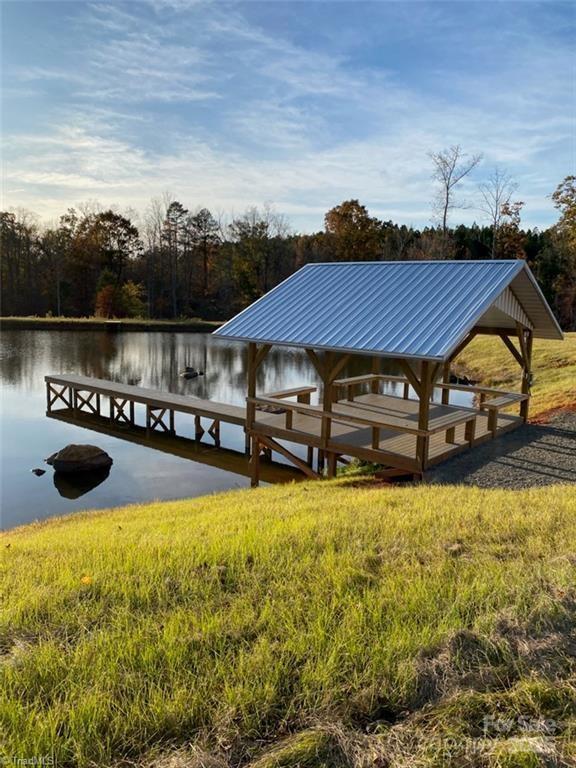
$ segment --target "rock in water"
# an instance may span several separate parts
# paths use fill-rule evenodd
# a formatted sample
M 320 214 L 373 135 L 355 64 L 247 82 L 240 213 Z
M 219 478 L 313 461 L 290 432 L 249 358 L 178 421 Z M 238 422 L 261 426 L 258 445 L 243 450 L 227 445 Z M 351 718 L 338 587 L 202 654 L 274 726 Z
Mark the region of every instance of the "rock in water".
M 79 445 L 71 444 L 47 458 L 45 462 L 54 467 L 57 472 L 66 473 L 89 471 L 110 468 L 113 462 L 112 458 L 104 451 L 96 446 L 88 445 Z
M 46 470 L 39 468 L 35 468 L 31 470 L 32 473 L 37 476 L 42 476 L 44 473 L 45 475 Z

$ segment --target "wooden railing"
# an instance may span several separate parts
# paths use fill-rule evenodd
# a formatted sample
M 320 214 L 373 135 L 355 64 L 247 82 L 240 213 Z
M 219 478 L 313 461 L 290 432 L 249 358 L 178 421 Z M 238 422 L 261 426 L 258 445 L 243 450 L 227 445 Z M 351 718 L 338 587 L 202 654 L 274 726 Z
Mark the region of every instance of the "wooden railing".
M 294 413 L 300 414 L 321 420 L 320 438 L 322 447 L 326 447 L 331 436 L 332 422 L 354 427 L 370 427 L 372 431 L 372 448 L 377 449 L 380 442 L 380 435 L 382 430 L 394 431 L 415 436 L 427 437 L 462 424 L 472 424 L 476 417 L 475 412 L 468 410 L 454 413 L 447 416 L 434 426 L 427 429 L 421 429 L 416 426 L 385 421 L 382 416 L 372 418 L 367 415 L 359 415 L 352 413 L 339 411 L 337 402 L 333 410 L 329 411 L 324 410 L 320 407 L 298 402 L 283 401 L 282 406 L 284 413 L 284 429 L 288 432 L 294 430 Z M 250 411 L 254 412 L 258 406 L 278 406 L 278 399 L 262 396 L 247 399 Z M 473 440 L 473 429 L 470 425 L 467 430 L 467 439 Z M 252 421 L 247 426 L 249 430 L 254 425 Z
M 383 422 L 381 418 L 373 418 L 346 413 L 340 413 L 336 410 L 330 411 L 323 410 L 320 406 L 314 406 L 303 403 L 286 401 L 282 400 L 285 420 L 284 428 L 288 431 L 293 430 L 293 415 L 297 413 L 321 420 L 321 438 L 324 448 L 330 438 L 332 421 L 349 426 L 371 427 L 379 432 L 382 428 L 416 436 L 432 434 L 431 430 L 422 430 L 417 427 Z M 253 398 L 247 398 L 248 405 L 255 409 L 259 406 L 278 406 L 278 399 L 264 396 L 258 396 Z M 248 430 L 253 425 L 248 424 Z
M 401 376 L 378 374 L 367 374 L 359 376 L 336 380 L 333 383 L 333 391 L 337 394 L 339 389 L 346 388 L 346 400 L 353 401 L 355 396 L 354 390 L 358 385 L 376 382 L 389 382 L 403 385 L 403 398 L 408 399 L 410 385 L 407 379 Z M 520 393 L 512 393 L 501 389 L 471 385 L 461 385 L 449 383 L 435 382 L 432 388 L 450 391 L 461 391 L 479 395 L 480 407 L 491 402 L 485 398 L 489 396 L 510 398 L 510 403 L 522 401 L 528 399 L 529 395 Z
M 403 395 L 404 399 L 408 399 L 409 391 L 409 383 L 405 377 L 392 375 L 378 374 L 368 374 L 336 380 L 333 383 L 333 392 L 337 395 L 339 389 L 345 388 L 346 392 L 346 399 L 350 401 L 354 400 L 355 394 L 354 390 L 359 385 L 367 383 L 379 383 L 384 381 L 403 385 Z

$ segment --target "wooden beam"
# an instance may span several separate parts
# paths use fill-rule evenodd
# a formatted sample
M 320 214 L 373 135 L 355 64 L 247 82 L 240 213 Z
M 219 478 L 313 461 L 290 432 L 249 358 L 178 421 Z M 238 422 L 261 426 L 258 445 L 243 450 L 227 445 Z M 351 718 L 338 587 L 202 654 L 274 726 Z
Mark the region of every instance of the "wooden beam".
M 509 336 L 503 334 L 499 334 L 500 337 L 505 345 L 509 350 L 515 359 L 522 368 L 524 364 L 523 358 L 521 354 L 512 342 Z
M 317 354 L 314 350 L 310 348 L 306 348 L 305 351 L 307 355 L 311 361 L 316 371 L 322 380 L 324 380 L 325 374 L 323 361 L 321 361 Z
M 416 376 L 409 362 L 403 359 L 399 359 L 398 361 L 403 372 L 408 380 L 415 391 L 418 397 L 420 397 L 421 383 Z
M 516 331 L 514 327 L 490 327 L 476 326 L 472 329 L 476 334 L 487 335 L 498 335 L 502 334 L 516 336 Z
M 259 434 L 257 440 L 262 444 L 271 450 L 279 453 L 285 457 L 306 475 L 312 478 L 318 478 L 319 476 L 308 464 L 272 438 Z
M 475 329 L 472 329 L 469 333 L 466 338 L 462 340 L 452 352 L 449 358 L 449 362 L 452 362 L 471 342 L 479 332 Z
M 260 365 L 263 361 L 272 347 L 272 344 L 265 344 L 257 351 L 255 361 L 255 365 L 256 371 Z
M 350 356 L 349 354 L 344 354 L 340 359 L 331 369 L 327 376 L 328 383 L 332 384 L 338 375 L 341 371 L 347 364 L 349 362 Z
M 520 348 L 521 353 L 523 362 L 522 363 L 525 368 L 528 361 L 528 356 L 526 340 L 525 333 L 525 328 L 519 323 L 516 324 L 517 331 L 517 335 L 519 340 Z

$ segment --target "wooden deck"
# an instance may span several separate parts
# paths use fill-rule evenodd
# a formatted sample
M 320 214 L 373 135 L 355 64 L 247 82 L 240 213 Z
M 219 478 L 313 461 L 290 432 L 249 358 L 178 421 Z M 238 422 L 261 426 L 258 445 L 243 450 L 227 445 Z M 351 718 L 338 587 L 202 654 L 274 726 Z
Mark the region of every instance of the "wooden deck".
M 419 470 L 415 462 L 417 437 L 420 433 L 418 426 L 418 401 L 385 394 L 368 394 L 358 396 L 353 402 L 337 401 L 332 406 L 332 421 L 330 438 L 326 444 L 326 450 L 342 455 L 349 455 L 415 472 Z M 429 464 L 437 463 L 469 447 L 492 438 L 493 434 L 489 426 L 489 413 L 477 409 L 444 405 L 433 402 L 430 406 L 429 427 Z M 285 415 L 256 412 L 253 429 L 256 434 L 322 448 L 322 420 L 315 415 L 303 413 L 294 413 L 290 429 L 286 428 Z M 499 433 L 513 429 L 523 423 L 521 417 L 508 414 L 498 414 L 497 429 Z M 475 421 L 474 435 L 466 434 L 466 425 Z M 354 422 L 363 418 L 370 421 L 370 425 L 362 426 Z M 452 427 L 455 431 L 449 443 L 445 437 Z M 373 431 L 377 424 L 381 425 L 376 440 Z M 321 406 L 308 406 L 320 414 L 322 410 Z
M 421 475 L 425 468 L 523 423 L 522 417 L 503 413 L 501 409 L 523 401 L 526 396 L 479 388 L 474 389 L 480 400 L 476 409 L 430 401 L 426 428 L 422 427 L 418 399 L 410 399 L 408 381 L 400 377 L 372 376 L 336 381 L 335 396 L 329 406 L 309 404 L 315 388 L 307 386 L 248 398 L 246 407 L 227 404 L 84 376 L 52 375 L 46 377 L 48 415 L 58 415 L 85 425 L 87 416 L 92 428 L 101 427 L 103 418 L 110 427 L 130 428 L 136 434 L 145 435 L 148 440 L 154 432 L 176 437 L 175 413 L 194 417 L 194 435 L 198 444 L 206 433 L 219 448 L 221 422 L 243 427 L 245 433 L 247 453 L 251 453 L 251 472 L 253 481 L 258 482 L 260 457 L 262 452 L 269 458 L 275 453 L 283 456 L 306 475 L 317 478 L 322 473 L 324 460 L 328 460 L 328 475 L 334 475 L 337 462 L 353 457 L 375 462 L 399 473 Z M 387 379 L 404 384 L 402 397 L 373 390 Z M 145 425 L 137 425 L 135 405 L 145 406 Z M 306 446 L 306 459 L 300 457 L 286 443 Z M 373 389 L 369 394 L 355 394 L 356 386 L 368 382 Z M 471 389 L 454 385 L 437 385 L 450 389 Z M 103 411 L 102 397 L 107 399 L 107 419 Z M 314 449 L 318 458 L 318 468 L 313 468 Z

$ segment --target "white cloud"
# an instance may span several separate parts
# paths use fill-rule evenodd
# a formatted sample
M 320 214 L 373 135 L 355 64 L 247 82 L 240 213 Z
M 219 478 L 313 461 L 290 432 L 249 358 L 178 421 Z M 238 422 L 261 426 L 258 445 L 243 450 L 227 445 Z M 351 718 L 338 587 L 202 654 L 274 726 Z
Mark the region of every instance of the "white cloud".
M 518 196 L 526 201 L 527 223 L 547 223 L 553 215 L 548 195 L 564 174 L 558 148 L 569 144 L 575 118 L 566 102 L 566 75 L 571 70 L 568 52 L 559 44 L 552 53 L 546 41 L 536 41 L 528 54 L 524 37 L 516 55 L 509 49 L 498 72 L 428 70 L 427 89 L 406 83 L 400 70 L 352 67 L 347 54 L 306 48 L 257 27 L 228 7 L 176 0 L 152 0 L 153 17 L 139 17 L 127 10 L 135 6 L 90 5 L 89 19 L 108 33 L 87 53 L 84 65 L 72 72 L 56 67 L 29 67 L 20 71 L 20 80 L 29 83 L 67 82 L 70 87 L 69 104 L 52 112 L 42 128 L 12 136 L 7 145 L 7 191 L 12 205 L 25 205 L 51 217 L 84 198 L 98 196 L 104 202 L 143 209 L 149 199 L 169 189 L 189 207 L 200 205 L 236 211 L 268 201 L 294 218 L 296 227 L 308 229 L 321 227 L 323 211 L 345 198 L 358 197 L 377 214 L 403 223 L 428 224 L 433 190 L 427 153 L 459 142 L 468 152 L 484 152 L 486 166 L 505 165 L 519 180 Z M 459 33 L 453 19 L 427 8 L 445 35 Z M 456 214 L 463 222 L 478 218 L 478 211 L 468 210 Z M 469 182 L 463 192 L 466 197 L 474 193 L 475 182 Z M 434 89 L 428 85 L 435 79 L 445 87 Z M 530 61 L 530 72 L 517 70 Z

